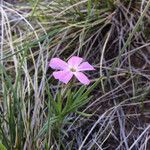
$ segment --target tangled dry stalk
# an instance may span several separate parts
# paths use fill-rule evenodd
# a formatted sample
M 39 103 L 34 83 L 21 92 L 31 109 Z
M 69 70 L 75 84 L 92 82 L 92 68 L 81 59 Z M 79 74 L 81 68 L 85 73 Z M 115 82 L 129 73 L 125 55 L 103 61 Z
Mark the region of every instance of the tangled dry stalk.
M 150 149 L 150 120 L 149 116 L 150 112 L 150 38 L 149 34 L 150 18 L 149 20 L 150 10 L 150 0 L 142 0 L 138 1 L 128 0 L 105 0 L 99 1 L 83 0 L 81 1 L 75 0 L 64 1 L 60 0 L 24 1 L 12 3 L 4 0 L 0 2 L 0 66 L 0 113 L 0 143 L 8 149 L 81 149 L 120 150 L 146 150 Z M 48 67 L 49 60 L 53 57 L 60 57 L 67 60 L 71 55 L 80 55 L 94 65 L 97 71 L 90 75 L 94 83 L 100 76 L 104 78 L 92 94 L 92 98 L 90 102 L 80 110 L 83 114 L 71 114 L 67 116 L 60 137 L 55 137 L 55 124 L 49 127 L 46 133 L 37 138 L 36 137 L 44 126 L 49 117 L 54 115 L 48 111 L 49 105 L 48 91 L 51 90 L 54 97 L 57 90 L 61 85 L 54 81 L 51 75 L 51 71 Z M 77 83 L 74 88 L 78 88 L 81 85 Z

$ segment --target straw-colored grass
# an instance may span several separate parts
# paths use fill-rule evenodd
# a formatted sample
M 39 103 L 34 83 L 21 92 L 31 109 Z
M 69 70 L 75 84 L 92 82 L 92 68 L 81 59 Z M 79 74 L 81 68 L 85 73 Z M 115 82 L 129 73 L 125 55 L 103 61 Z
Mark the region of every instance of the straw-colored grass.
M 150 45 L 149 26 L 150 22 L 149 18 L 150 0 L 141 0 L 137 1 L 127 0 L 66 0 L 49 0 L 23 1 L 18 2 L 12 1 L 0 1 L 0 79 L 0 149 L 5 150 L 17 149 L 22 150 L 38 149 L 71 150 L 75 149 L 82 150 L 100 149 L 101 150 L 134 150 L 146 150 L 150 149 L 150 127 L 149 123 L 150 105 Z M 83 86 L 76 81 L 71 89 L 60 98 L 60 91 L 64 90 L 64 86 L 52 77 L 52 71 L 48 65 L 50 59 L 54 57 L 59 57 L 66 60 L 74 55 L 82 57 L 90 62 L 97 70 L 90 74 L 91 84 L 87 87 Z M 62 99 L 69 100 L 70 103 L 65 105 Z

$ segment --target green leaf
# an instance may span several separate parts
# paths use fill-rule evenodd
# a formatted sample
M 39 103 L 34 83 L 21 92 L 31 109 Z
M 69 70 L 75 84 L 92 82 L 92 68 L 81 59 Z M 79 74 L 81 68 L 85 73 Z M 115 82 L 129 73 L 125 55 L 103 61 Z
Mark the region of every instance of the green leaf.
M 92 97 L 86 98 L 88 97 L 84 97 L 84 99 L 80 99 L 80 101 L 74 102 L 72 106 L 70 106 L 70 108 L 65 112 L 64 112 L 63 116 L 65 116 L 70 113 L 75 112 L 76 112 L 77 108 L 78 109 L 87 103 L 91 98 Z
M 88 96 L 88 95 L 100 82 L 104 77 L 100 77 L 92 86 L 87 89 L 87 91 L 80 97 L 82 98 L 86 96 Z
M 92 4 L 92 0 L 88 0 L 88 16 L 92 15 L 91 14 Z
M 48 127 L 58 121 L 59 117 L 55 117 L 57 116 L 50 118 L 44 125 L 40 131 L 39 132 L 35 139 L 39 138 L 41 136 L 46 132 L 48 131 L 46 130 L 50 129 Z
M 49 105 L 49 111 L 52 110 L 53 112 L 54 113 L 56 114 L 54 115 L 58 115 L 59 114 L 59 110 L 57 104 L 57 103 L 54 99 L 50 91 L 49 86 L 47 81 L 46 83 L 46 90 L 48 95 L 49 101 L 52 106 L 51 108 Z
M 0 142 L 0 150 L 7 150 L 5 146 Z
M 56 103 L 56 107 L 58 108 L 56 108 L 58 111 L 58 115 L 61 114 L 62 108 L 62 99 L 61 92 L 59 90 L 56 97 L 56 101 L 55 99 Z
M 93 114 L 83 113 L 85 112 L 76 111 L 77 114 L 87 117 L 89 117 L 93 116 Z
M 66 112 L 71 106 L 73 102 L 73 94 L 70 89 L 67 93 L 67 101 L 63 110 L 62 109 L 62 114 L 66 113 Z
M 78 91 L 74 94 L 73 99 L 78 99 L 78 97 L 80 97 L 82 95 L 86 88 L 86 86 L 81 86 Z

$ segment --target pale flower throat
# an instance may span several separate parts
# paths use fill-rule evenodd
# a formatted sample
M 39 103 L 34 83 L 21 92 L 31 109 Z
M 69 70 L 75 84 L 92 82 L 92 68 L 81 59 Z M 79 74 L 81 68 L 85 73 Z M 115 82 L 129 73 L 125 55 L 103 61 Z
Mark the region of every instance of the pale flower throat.
M 73 68 L 70 68 L 71 73 L 72 72 L 76 72 L 77 70 L 76 69 L 72 67 Z

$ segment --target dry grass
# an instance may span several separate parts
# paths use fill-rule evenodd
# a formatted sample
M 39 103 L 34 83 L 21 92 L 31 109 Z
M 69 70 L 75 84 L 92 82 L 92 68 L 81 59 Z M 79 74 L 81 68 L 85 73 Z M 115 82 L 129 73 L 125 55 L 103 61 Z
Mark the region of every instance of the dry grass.
M 0 109 L 1 113 L 0 118 L 0 149 L 5 149 L 4 146 L 8 149 L 65 149 L 69 150 L 76 149 L 83 150 L 81 149 L 120 150 L 146 150 L 150 149 L 150 127 L 149 123 L 150 105 L 150 63 L 149 14 L 150 0 L 131 1 L 127 0 L 107 0 L 98 1 L 84 0 L 80 1 L 76 0 L 65 1 L 59 0 L 47 0 L 41 1 L 37 0 L 36 2 L 30 1 L 15 2 L 16 4 L 4 1 L 0 2 L 0 10 L 1 14 L 0 19 L 0 78 Z M 49 93 L 55 98 L 59 89 L 63 87 L 58 82 L 54 80 L 51 74 L 52 70 L 48 67 L 48 63 L 51 58 L 56 56 L 67 60 L 71 55 L 78 55 L 84 58 L 94 65 L 96 71 L 89 75 L 93 83 L 101 76 L 100 82 L 90 95 L 91 99 L 87 104 L 78 109 L 79 112 L 67 114 L 64 119 L 63 124 L 59 133 L 57 132 L 59 121 L 56 117 L 51 104 Z M 73 89 L 77 90 L 81 87 L 80 83 L 76 83 Z M 51 123 L 46 127 L 47 121 Z

